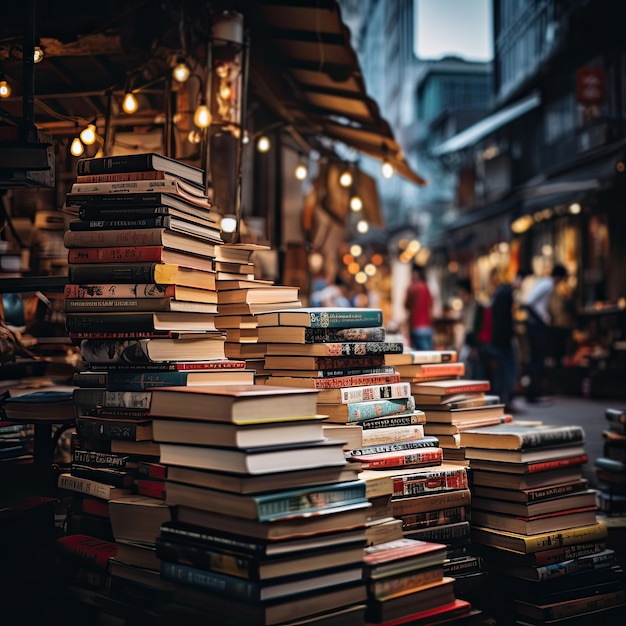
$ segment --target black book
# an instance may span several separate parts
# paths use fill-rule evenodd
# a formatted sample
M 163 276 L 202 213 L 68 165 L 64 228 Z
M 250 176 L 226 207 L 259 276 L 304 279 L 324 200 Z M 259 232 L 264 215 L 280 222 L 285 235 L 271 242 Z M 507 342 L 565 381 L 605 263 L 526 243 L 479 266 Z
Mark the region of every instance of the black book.
M 106 157 L 80 159 L 77 163 L 77 175 L 107 174 L 116 173 L 126 173 L 144 171 L 161 171 L 176 176 L 200 186 L 205 185 L 205 175 L 202 169 L 156 153 L 144 153 L 142 154 L 125 155 Z

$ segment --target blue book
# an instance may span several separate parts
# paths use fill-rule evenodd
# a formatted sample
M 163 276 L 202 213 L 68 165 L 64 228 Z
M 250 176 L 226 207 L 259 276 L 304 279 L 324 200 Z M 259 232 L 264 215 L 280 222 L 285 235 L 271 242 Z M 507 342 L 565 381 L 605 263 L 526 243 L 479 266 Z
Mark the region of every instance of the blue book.
M 346 307 L 312 307 L 308 308 L 277 310 L 257 315 L 258 326 L 294 326 L 314 328 L 349 328 L 382 326 L 383 322 L 382 309 L 377 309 Z

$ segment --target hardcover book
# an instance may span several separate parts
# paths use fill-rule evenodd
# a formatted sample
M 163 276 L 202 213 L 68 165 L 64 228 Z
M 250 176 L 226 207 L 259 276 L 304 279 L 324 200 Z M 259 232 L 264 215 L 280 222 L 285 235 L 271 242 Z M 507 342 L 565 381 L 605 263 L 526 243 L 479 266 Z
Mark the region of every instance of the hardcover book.
M 68 312 L 132 312 L 161 311 L 207 313 L 217 313 L 217 303 L 179 300 L 170 297 L 160 298 L 134 298 L 93 298 L 89 299 L 79 298 L 65 298 L 64 303 L 64 310 Z
M 482 380 L 473 380 L 466 379 L 462 380 L 449 380 L 433 381 L 425 383 L 415 383 L 412 390 L 417 394 L 432 395 L 440 397 L 455 394 L 462 394 L 470 392 L 482 392 L 490 390 L 490 381 Z
M 357 422 L 391 415 L 412 413 L 415 409 L 415 404 L 412 396 L 401 398 L 393 398 L 360 402 L 353 402 L 345 404 L 326 404 L 318 403 L 318 411 L 323 414 L 327 415 L 330 421 Z
M 310 307 L 299 311 L 281 310 L 266 313 L 259 316 L 258 321 L 259 327 L 266 326 L 295 326 L 315 328 L 354 328 L 374 326 L 383 326 L 382 310 L 376 309 L 349 307 Z
M 291 356 L 268 355 L 265 359 L 265 368 L 269 371 L 281 371 L 292 376 L 295 374 L 292 370 L 301 371 L 331 370 L 335 371 L 343 369 L 379 367 L 384 367 L 384 353 L 364 356 L 357 355 L 347 356 Z
M 201 254 L 207 244 L 208 254 L 212 254 L 214 249 L 212 244 L 220 243 L 221 239 L 219 227 L 202 229 L 198 226 L 194 230 L 190 227 L 183 232 L 167 228 L 136 228 L 85 230 L 66 230 L 64 234 L 64 246 L 69 249 L 80 248 L 130 246 L 163 246 L 178 249 L 186 249 L 182 245 L 187 242 L 189 251 Z
M 465 447 L 485 448 L 511 450 L 526 450 L 551 447 L 563 444 L 571 445 L 583 442 L 586 436 L 582 427 L 573 425 L 569 426 L 556 426 L 545 424 L 533 426 L 521 425 L 513 421 L 513 423 L 494 426 L 482 427 L 476 430 L 464 430 L 461 435 L 461 445 Z
M 216 304 L 217 300 L 217 292 L 209 289 L 201 289 L 172 284 L 142 283 L 94 283 L 90 284 L 66 284 L 64 288 L 64 298 L 69 299 L 125 299 L 134 298 L 159 300 L 165 298 L 191 302 L 203 302 Z
M 124 333 L 166 331 L 189 332 L 204 332 L 215 329 L 215 314 L 207 313 L 177 312 L 138 312 L 134 312 L 71 313 L 66 313 L 66 329 L 71 333 L 110 333 L 119 332 Z
M 270 343 L 267 347 L 267 355 L 295 355 L 336 357 L 344 357 L 374 355 L 383 355 L 402 352 L 403 344 L 399 342 L 383 342 L 368 341 L 364 342 L 348 342 L 293 344 L 289 343 Z
M 389 355 L 386 360 L 388 365 L 413 365 L 447 363 L 456 362 L 458 356 L 456 350 L 412 350 L 408 351 L 404 350 L 402 354 L 394 355 Z
M 440 465 L 443 459 L 443 453 L 440 447 L 431 447 L 408 450 L 401 450 L 376 454 L 352 454 L 350 458 L 360 461 L 364 469 L 390 468 L 393 467 L 414 467 L 428 465 Z
M 377 327 L 331 328 L 329 327 L 315 328 L 288 326 L 261 326 L 259 330 L 259 340 L 269 343 L 276 342 L 301 344 L 316 343 L 355 342 L 371 341 L 380 342 L 385 342 L 385 327 Z

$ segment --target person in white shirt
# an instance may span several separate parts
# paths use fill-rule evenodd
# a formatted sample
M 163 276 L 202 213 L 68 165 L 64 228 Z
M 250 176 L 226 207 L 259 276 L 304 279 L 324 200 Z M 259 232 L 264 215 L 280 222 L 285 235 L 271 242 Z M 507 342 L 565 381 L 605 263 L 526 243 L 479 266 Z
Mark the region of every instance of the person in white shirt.
M 550 276 L 541 277 L 536 280 L 523 303 L 523 307 L 527 314 L 526 324 L 529 344 L 529 366 L 530 382 L 526 391 L 526 402 L 535 403 L 541 401 L 545 366 L 545 360 L 550 337 L 550 327 L 551 321 L 549 311 L 549 303 L 556 284 L 567 277 L 567 269 L 562 265 L 556 264 L 553 268 Z

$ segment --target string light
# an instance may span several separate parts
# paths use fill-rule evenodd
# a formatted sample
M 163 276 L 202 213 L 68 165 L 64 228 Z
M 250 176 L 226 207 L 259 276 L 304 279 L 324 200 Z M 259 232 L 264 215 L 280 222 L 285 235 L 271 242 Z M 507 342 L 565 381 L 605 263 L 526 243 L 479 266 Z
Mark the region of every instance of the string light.
M 0 98 L 6 98 L 10 97 L 12 90 L 10 84 L 5 80 L 7 79 L 3 79 L 1 80 L 0 81 Z
M 306 166 L 302 164 L 300 164 L 296 166 L 294 173 L 296 179 L 300 181 L 304 181 L 306 179 L 308 172 Z
M 264 135 L 260 137 L 259 138 L 257 142 L 257 150 L 262 153 L 266 153 L 270 150 L 271 146 L 271 142 L 267 136 Z
M 367 233 L 369 229 L 369 225 L 367 221 L 365 220 L 360 220 L 357 224 L 357 231 L 362 234 L 363 234 Z
M 191 72 L 190 68 L 186 63 L 183 58 L 180 57 L 177 59 L 177 63 L 174 67 L 172 71 L 172 75 L 175 80 L 180 83 L 184 83 L 189 79 Z
M 122 103 L 122 108 L 126 114 L 132 114 L 136 112 L 138 108 L 138 102 L 135 96 L 132 92 L 128 91 L 124 95 Z
M 360 197 L 355 195 L 350 200 L 350 208 L 353 212 L 357 212 L 361 211 L 363 207 L 363 203 Z
M 342 187 L 347 188 L 351 186 L 353 182 L 353 177 L 350 171 L 346 170 L 340 175 L 339 179 L 339 183 Z
M 384 178 L 389 179 L 393 177 L 395 173 L 395 169 L 391 163 L 385 159 L 382 161 L 381 168 L 381 173 Z
M 222 217 L 221 222 L 221 230 L 227 233 L 231 233 L 235 232 L 237 225 L 237 218 L 233 215 L 227 214 Z
M 210 111 L 208 107 L 205 102 L 201 101 L 194 114 L 194 121 L 195 125 L 199 128 L 208 128 L 211 124 L 212 120 L 212 116 Z
M 93 145 L 95 142 L 97 137 L 96 132 L 96 127 L 94 123 L 89 123 L 87 127 L 82 130 L 79 137 L 81 142 L 85 145 Z
M 82 155 L 84 151 L 84 146 L 79 137 L 74 137 L 70 147 L 70 151 L 73 156 L 78 157 Z
M 40 63 L 43 59 L 44 57 L 44 53 L 43 49 L 39 46 L 35 46 L 34 48 L 33 59 L 34 63 L 36 64 Z
M 196 129 L 194 129 L 189 132 L 188 137 L 187 137 L 189 142 L 193 144 L 198 144 L 200 143 L 202 138 L 201 133 Z

